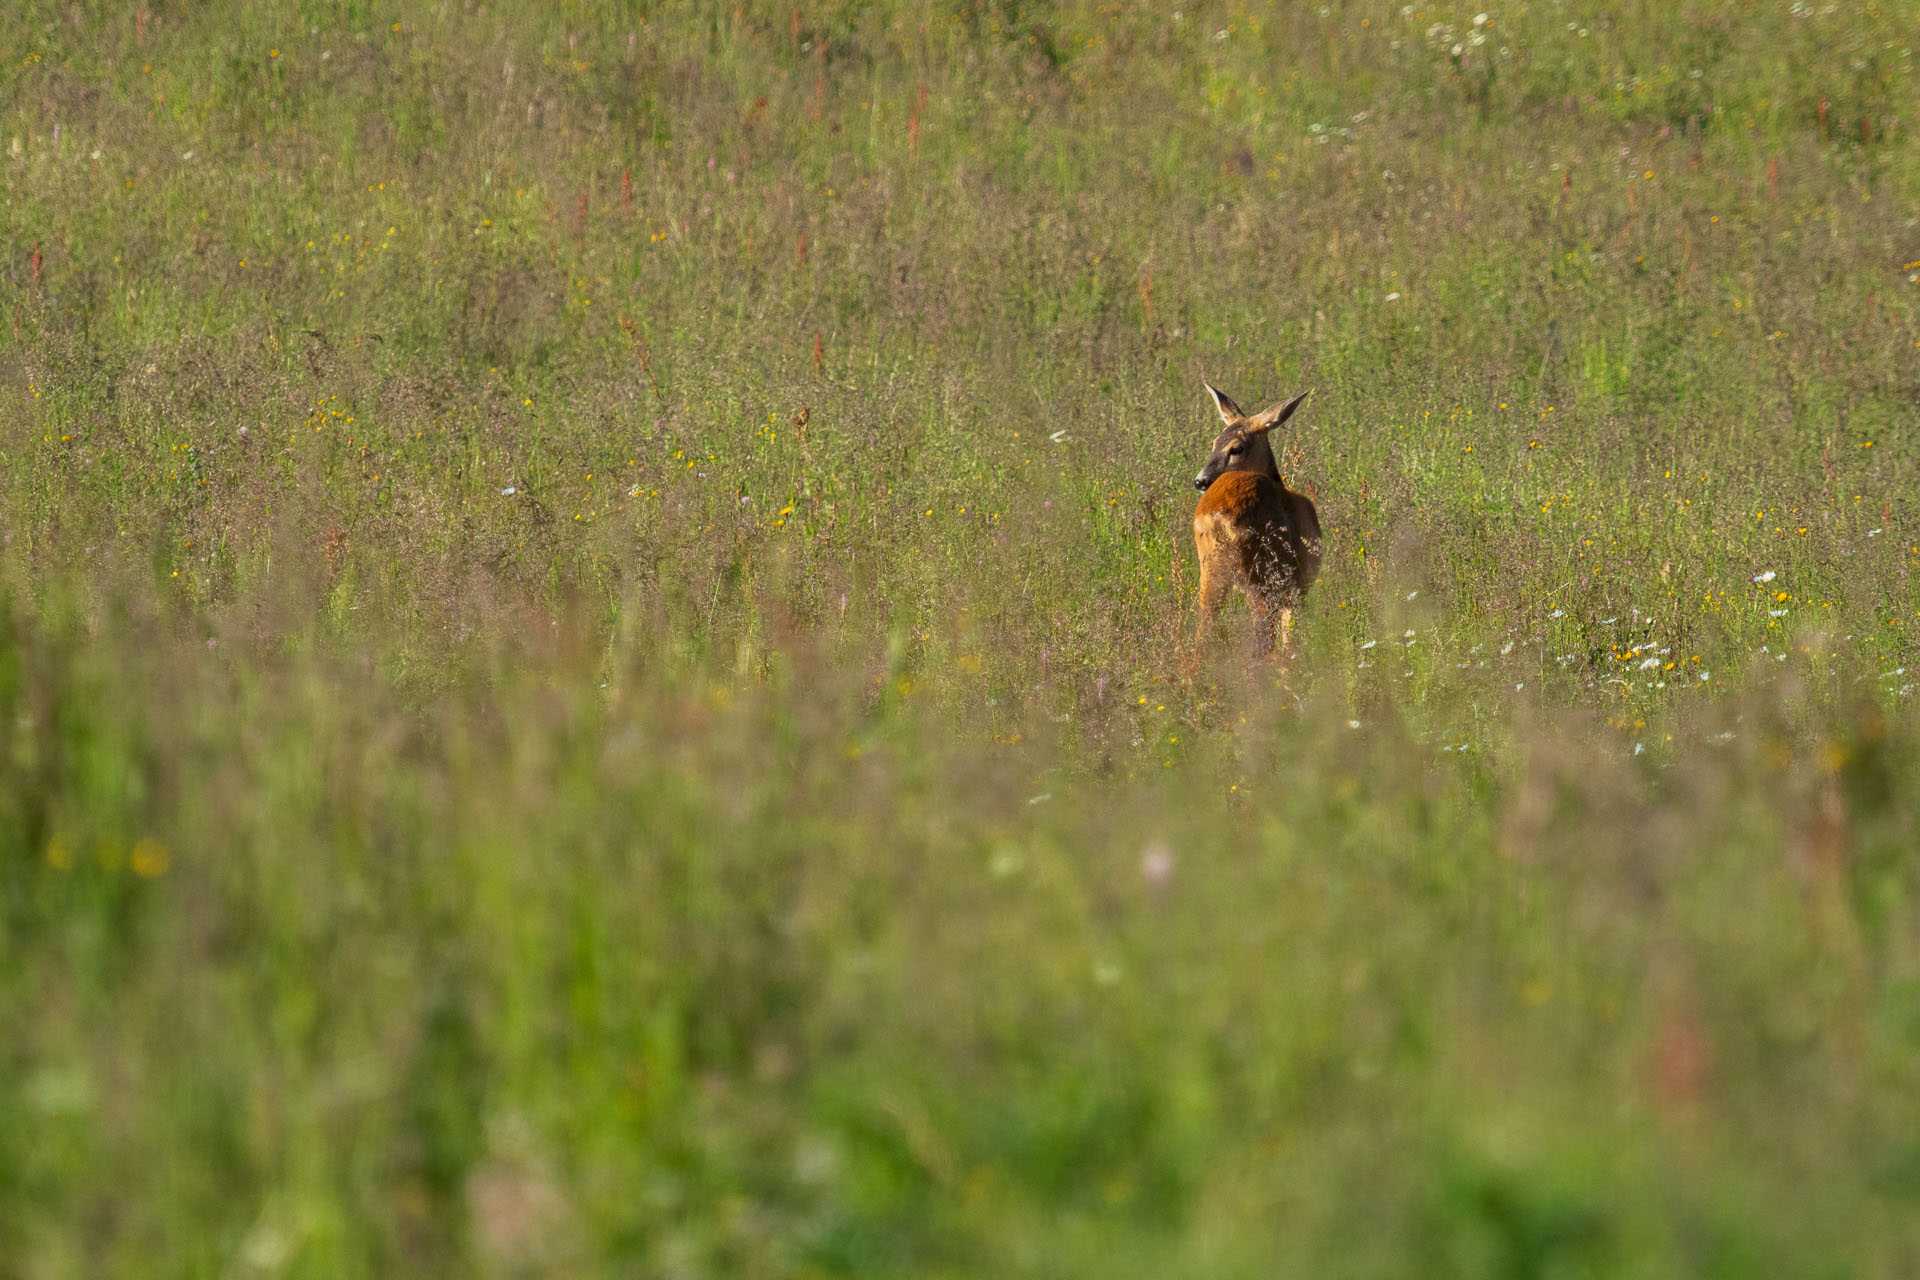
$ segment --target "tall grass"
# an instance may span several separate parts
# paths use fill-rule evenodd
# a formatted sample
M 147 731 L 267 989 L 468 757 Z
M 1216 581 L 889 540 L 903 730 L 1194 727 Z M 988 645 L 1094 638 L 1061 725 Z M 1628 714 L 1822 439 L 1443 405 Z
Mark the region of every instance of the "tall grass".
M 240 8 L 18 6 L 0 71 L 0 450 L 0 1275 L 1909 1275 L 1920 1260 L 1920 909 L 1913 414 L 1920 371 L 1911 13 L 1880 8 L 1232 6 L 368 6 L 357 1 Z M 1328 555 L 1283 667 L 1250 656 L 1248 623 L 1194 655 L 1188 480 L 1213 433 L 1202 377 L 1252 405 L 1311 386 L 1283 467 L 1320 502 Z

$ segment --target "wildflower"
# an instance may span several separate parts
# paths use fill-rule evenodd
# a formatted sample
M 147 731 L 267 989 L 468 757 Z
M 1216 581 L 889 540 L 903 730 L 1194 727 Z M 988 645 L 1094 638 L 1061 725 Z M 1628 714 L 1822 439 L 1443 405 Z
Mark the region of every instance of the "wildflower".
M 137 842 L 130 851 L 129 864 L 134 873 L 143 878 L 156 878 L 165 873 L 169 864 L 169 855 L 166 846 L 157 839 L 146 837 Z
M 1173 852 L 1164 842 L 1155 842 L 1147 847 L 1141 857 L 1141 873 L 1148 887 L 1155 892 L 1163 891 L 1170 882 L 1174 869 L 1175 862 Z

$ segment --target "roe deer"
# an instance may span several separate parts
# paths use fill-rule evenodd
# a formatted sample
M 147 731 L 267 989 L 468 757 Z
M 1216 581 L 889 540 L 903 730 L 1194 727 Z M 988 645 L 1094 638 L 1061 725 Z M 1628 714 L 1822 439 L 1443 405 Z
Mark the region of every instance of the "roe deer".
M 1255 613 L 1256 633 L 1263 654 L 1274 652 L 1277 623 L 1279 652 L 1284 657 L 1294 610 L 1315 578 L 1321 558 L 1321 531 L 1314 505 L 1306 496 L 1286 489 L 1267 434 L 1290 418 L 1307 396 L 1306 392 L 1249 416 L 1223 392 L 1204 383 L 1226 425 L 1193 485 L 1203 493 L 1194 513 L 1194 534 L 1199 563 L 1199 648 L 1230 587 L 1245 593 Z

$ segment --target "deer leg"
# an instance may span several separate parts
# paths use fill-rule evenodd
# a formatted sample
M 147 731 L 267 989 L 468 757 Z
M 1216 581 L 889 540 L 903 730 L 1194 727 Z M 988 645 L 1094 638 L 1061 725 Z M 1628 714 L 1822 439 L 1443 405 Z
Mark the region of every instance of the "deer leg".
M 1217 615 L 1226 589 L 1225 584 L 1210 562 L 1204 559 L 1200 563 L 1198 594 L 1198 619 L 1195 640 L 1196 652 L 1204 646 L 1213 622 Z
M 1278 652 L 1283 659 L 1290 654 L 1290 635 L 1292 627 L 1294 610 L 1291 605 L 1283 605 L 1278 609 L 1279 621 Z
M 1273 656 L 1275 649 L 1275 637 L 1276 621 L 1286 621 L 1287 611 L 1277 607 L 1274 601 L 1263 593 L 1250 591 L 1249 596 L 1255 619 L 1255 642 L 1257 651 L 1263 656 Z

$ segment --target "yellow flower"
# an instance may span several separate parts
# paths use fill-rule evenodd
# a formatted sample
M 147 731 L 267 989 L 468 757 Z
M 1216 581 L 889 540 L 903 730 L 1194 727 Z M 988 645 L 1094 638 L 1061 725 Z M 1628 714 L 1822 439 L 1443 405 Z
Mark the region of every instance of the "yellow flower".
M 135 874 L 143 878 L 157 878 L 165 873 L 169 865 L 169 854 L 165 844 L 152 837 L 146 837 L 137 842 L 130 851 L 129 860 L 131 868 Z

